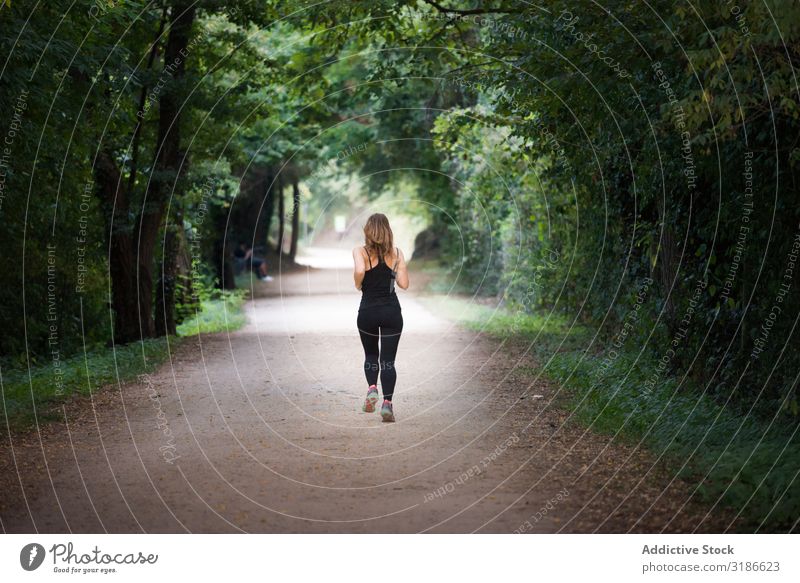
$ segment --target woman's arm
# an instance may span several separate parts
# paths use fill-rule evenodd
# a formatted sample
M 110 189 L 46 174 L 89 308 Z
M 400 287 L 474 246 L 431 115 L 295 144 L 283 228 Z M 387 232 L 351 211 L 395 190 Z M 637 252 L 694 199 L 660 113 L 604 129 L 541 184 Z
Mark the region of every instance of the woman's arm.
M 409 288 L 409 279 L 406 262 L 402 250 L 398 249 L 398 264 L 396 272 L 396 282 L 399 287 L 405 290 Z
M 360 290 L 364 277 L 366 268 L 364 256 L 361 247 L 355 247 L 352 252 L 354 261 L 354 281 L 356 289 Z

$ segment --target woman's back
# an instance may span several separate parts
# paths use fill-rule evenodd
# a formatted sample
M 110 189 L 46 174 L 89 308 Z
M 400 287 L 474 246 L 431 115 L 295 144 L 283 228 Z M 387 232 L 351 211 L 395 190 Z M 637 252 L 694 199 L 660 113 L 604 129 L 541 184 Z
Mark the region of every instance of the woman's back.
M 369 267 L 365 272 L 361 286 L 362 294 L 361 307 L 399 304 L 395 290 L 396 267 L 398 262 L 399 254 L 395 247 L 390 256 L 382 256 L 372 257 L 365 248 Z

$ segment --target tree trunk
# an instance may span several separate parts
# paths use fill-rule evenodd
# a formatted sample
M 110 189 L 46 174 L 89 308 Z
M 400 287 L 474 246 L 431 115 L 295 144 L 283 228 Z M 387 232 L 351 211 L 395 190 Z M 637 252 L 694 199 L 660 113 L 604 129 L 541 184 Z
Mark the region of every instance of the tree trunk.
M 188 248 L 183 228 L 183 218 L 180 214 L 176 219 L 175 224 L 169 226 L 165 233 L 164 252 L 159 283 L 157 287 L 157 296 L 156 333 L 160 336 L 177 334 L 177 326 L 188 316 L 194 315 L 200 306 L 193 293 L 192 268 L 192 261 Z M 177 303 L 181 303 L 178 310 Z
M 104 211 L 108 236 L 108 259 L 111 288 L 111 305 L 114 315 L 114 342 L 122 344 L 137 340 L 142 337 L 139 324 L 134 253 L 133 248 L 131 225 L 126 223 L 129 212 L 129 200 L 121 180 L 121 174 L 110 152 L 102 150 L 98 153 L 94 166 L 94 171 L 97 189 L 96 193 L 100 200 Z M 115 216 L 119 216 L 121 224 L 115 222 Z
M 269 222 L 266 215 L 266 204 L 269 193 L 269 188 L 272 178 L 271 173 L 269 169 L 258 169 L 253 172 L 255 179 L 245 194 L 248 199 L 247 206 L 252 208 L 250 216 L 255 216 L 256 220 L 254 234 L 254 247 L 257 248 L 263 245 L 267 250 L 268 240 L 268 230 Z
M 275 208 L 275 199 L 277 187 L 277 180 L 271 168 L 268 171 L 265 183 L 265 189 L 262 195 L 265 197 L 263 205 L 263 213 L 264 235 L 261 241 L 265 244 L 265 249 L 269 249 L 268 240 L 274 212 Z
M 283 189 L 283 179 L 279 176 L 277 179 L 277 188 L 278 212 L 279 225 L 278 234 L 278 239 L 276 245 L 276 250 L 279 257 L 282 255 L 283 249 L 283 242 L 285 231 L 285 205 Z
M 232 247 L 237 242 L 225 237 L 231 232 L 225 230 L 228 228 L 228 214 L 225 208 L 217 206 L 215 212 L 215 218 L 214 222 L 215 236 L 213 250 L 213 255 L 220 289 L 231 290 L 236 288 L 234 268 L 233 267 L 233 259 L 231 251 Z
M 159 95 L 159 124 L 154 169 L 147 190 L 139 223 L 138 274 L 139 288 L 139 308 L 142 315 L 142 336 L 154 336 L 156 332 L 155 322 L 152 316 L 153 264 L 158 232 L 161 228 L 168 198 L 180 174 L 186 168 L 180 168 L 182 154 L 180 150 L 180 93 L 168 83 Z M 179 84 L 184 74 L 189 42 L 195 15 L 195 4 L 177 1 L 172 5 L 170 30 L 164 54 L 165 73 L 169 72 L 173 79 L 171 84 Z M 159 306 L 157 310 L 167 314 L 175 306 Z M 170 300 L 166 294 L 161 300 Z
M 291 242 L 289 256 L 291 262 L 294 262 L 296 256 L 299 236 L 299 225 L 300 193 L 297 179 L 294 179 L 292 185 L 293 190 L 292 213 L 292 223 Z
M 176 231 L 176 225 L 169 225 L 165 231 L 162 267 L 156 291 L 156 309 L 155 328 L 157 336 L 176 335 L 175 298 L 177 279 L 177 260 L 179 249 L 178 235 Z
M 130 169 L 128 180 L 128 192 L 133 192 L 135 185 L 138 170 L 139 148 L 141 133 L 146 113 L 145 108 L 146 100 L 150 88 L 146 85 L 142 85 L 140 93 L 136 116 L 137 116 L 137 121 L 131 142 L 131 150 L 129 167 Z M 158 30 L 152 45 L 148 59 L 146 70 L 147 72 L 151 71 L 161 45 L 161 40 L 167 17 L 167 10 L 165 6 L 163 10 Z

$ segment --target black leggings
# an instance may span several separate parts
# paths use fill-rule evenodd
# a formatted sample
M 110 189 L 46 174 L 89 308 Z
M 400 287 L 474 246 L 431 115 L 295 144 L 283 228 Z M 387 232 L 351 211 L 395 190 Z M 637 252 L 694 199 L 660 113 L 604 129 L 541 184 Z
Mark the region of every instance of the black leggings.
M 366 307 L 359 310 L 357 324 L 361 340 L 365 353 L 365 360 L 364 367 L 366 379 L 370 386 L 377 384 L 379 372 L 384 399 L 391 401 L 396 383 L 396 376 L 395 360 L 403 324 L 402 312 L 399 306 L 386 306 Z

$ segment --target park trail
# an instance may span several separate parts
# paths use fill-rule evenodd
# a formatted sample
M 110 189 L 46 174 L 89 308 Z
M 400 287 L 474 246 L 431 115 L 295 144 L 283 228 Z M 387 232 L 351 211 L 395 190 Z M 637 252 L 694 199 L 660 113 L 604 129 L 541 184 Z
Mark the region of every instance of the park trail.
M 361 413 L 364 396 L 363 355 L 355 324 L 359 295 L 353 286 L 351 271 L 344 269 L 304 269 L 252 284 L 253 300 L 246 302 L 247 326 L 237 331 L 189 338 L 171 352 L 169 361 L 150 374 L 71 401 L 59 410 L 62 419 L 0 442 L 0 519 L 4 532 L 280 532 L 485 532 L 721 532 L 730 521 L 722 510 L 702 507 L 690 487 L 656 463 L 654 454 L 580 427 L 552 402 L 558 385 L 530 377 L 532 362 L 521 342 L 501 341 L 467 329 L 437 315 L 435 296 L 422 299 L 411 292 L 399 292 L 405 323 L 397 360 L 396 423 L 383 423 L 378 413 Z

